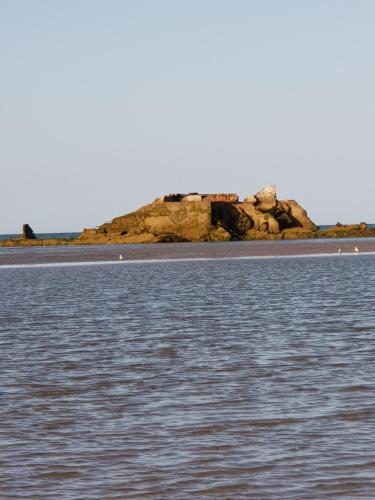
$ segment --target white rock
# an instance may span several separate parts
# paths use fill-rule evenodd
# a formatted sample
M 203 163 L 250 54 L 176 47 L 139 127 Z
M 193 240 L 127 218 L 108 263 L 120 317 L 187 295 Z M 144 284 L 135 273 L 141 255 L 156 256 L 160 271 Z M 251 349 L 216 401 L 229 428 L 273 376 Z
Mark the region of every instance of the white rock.
M 255 197 L 258 199 L 264 199 L 271 198 L 276 199 L 276 187 L 273 185 L 266 185 L 259 191 L 255 194 Z

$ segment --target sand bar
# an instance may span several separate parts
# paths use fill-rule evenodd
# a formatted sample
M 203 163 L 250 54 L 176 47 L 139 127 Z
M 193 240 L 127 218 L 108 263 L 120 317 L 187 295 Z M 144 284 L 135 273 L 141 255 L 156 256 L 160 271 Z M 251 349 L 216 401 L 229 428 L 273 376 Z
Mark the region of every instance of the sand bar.
M 118 261 L 120 253 L 125 261 L 161 260 L 223 258 L 269 257 L 326 254 L 337 254 L 340 248 L 343 254 L 352 254 L 357 246 L 360 253 L 368 253 L 375 252 L 375 238 L 359 238 L 357 239 L 270 241 L 258 241 L 211 243 L 174 243 L 135 245 L 103 245 L 40 247 L 29 247 L 23 248 L 15 247 L 0 248 L 0 266 L 38 264 L 61 263 L 98 262 Z

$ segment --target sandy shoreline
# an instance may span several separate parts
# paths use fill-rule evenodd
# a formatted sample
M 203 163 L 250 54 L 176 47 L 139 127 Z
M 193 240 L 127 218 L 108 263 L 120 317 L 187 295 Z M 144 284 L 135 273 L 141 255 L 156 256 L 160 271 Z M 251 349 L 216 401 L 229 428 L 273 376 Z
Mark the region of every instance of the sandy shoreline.
M 139 245 L 119 245 L 51 247 L 0 248 L 0 266 L 59 263 L 99 262 L 118 261 L 120 253 L 125 261 L 192 259 L 223 258 L 267 257 L 326 254 L 337 254 L 340 247 L 343 253 L 353 253 L 356 245 L 361 252 L 375 252 L 375 238 L 357 239 L 270 241 L 228 242 L 224 243 L 174 243 Z

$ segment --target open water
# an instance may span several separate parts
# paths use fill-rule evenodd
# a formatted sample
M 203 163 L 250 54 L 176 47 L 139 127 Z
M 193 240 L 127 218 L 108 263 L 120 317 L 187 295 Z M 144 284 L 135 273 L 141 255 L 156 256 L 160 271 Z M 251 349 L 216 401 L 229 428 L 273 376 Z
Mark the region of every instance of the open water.
M 161 262 L 14 268 L 0 268 L 0 499 L 63 499 L 304 499 L 375 499 L 375 255 Z

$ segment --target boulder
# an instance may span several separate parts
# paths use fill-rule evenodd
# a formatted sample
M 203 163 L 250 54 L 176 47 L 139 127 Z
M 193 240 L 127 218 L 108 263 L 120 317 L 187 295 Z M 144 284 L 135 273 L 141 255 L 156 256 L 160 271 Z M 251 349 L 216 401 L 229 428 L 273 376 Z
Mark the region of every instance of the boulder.
M 266 213 L 259 211 L 257 207 L 250 203 L 242 203 L 237 206 L 252 220 L 252 224 L 251 228 L 264 232 L 277 233 L 280 231 L 279 224 L 276 218 L 273 217 L 272 213 Z
M 216 202 L 212 204 L 212 215 L 211 224 L 215 227 L 222 227 L 236 239 L 240 239 L 253 225 L 253 222 L 249 216 L 241 209 L 241 205 L 237 205 L 229 202 Z
M 223 241 L 227 241 L 231 240 L 231 234 L 222 227 L 220 226 L 216 228 L 213 228 L 210 232 L 209 237 L 209 241 L 216 242 Z
M 298 227 L 310 230 L 315 232 L 318 228 L 311 220 L 307 215 L 307 212 L 294 200 L 287 200 L 285 201 L 279 201 L 276 208 L 281 208 L 284 213 L 284 217 L 289 216 L 286 218 L 290 221 L 288 226 L 287 224 L 284 228 L 293 227 Z
M 255 205 L 257 202 L 257 198 L 253 195 L 249 195 L 245 197 L 243 201 L 245 203 L 249 203 Z
M 278 221 L 280 229 L 281 230 L 295 226 L 292 218 L 289 214 L 290 210 L 290 208 L 288 205 L 284 205 L 283 202 L 277 201 L 277 205 L 273 208 L 272 213 L 273 217 Z
M 277 202 L 275 186 L 267 185 L 262 189 L 255 194 L 256 201 L 256 206 L 257 210 L 264 212 L 269 212 L 276 207 Z
M 272 198 L 276 199 L 276 187 L 273 185 L 266 185 L 259 191 L 255 194 L 255 196 L 258 200 Z

